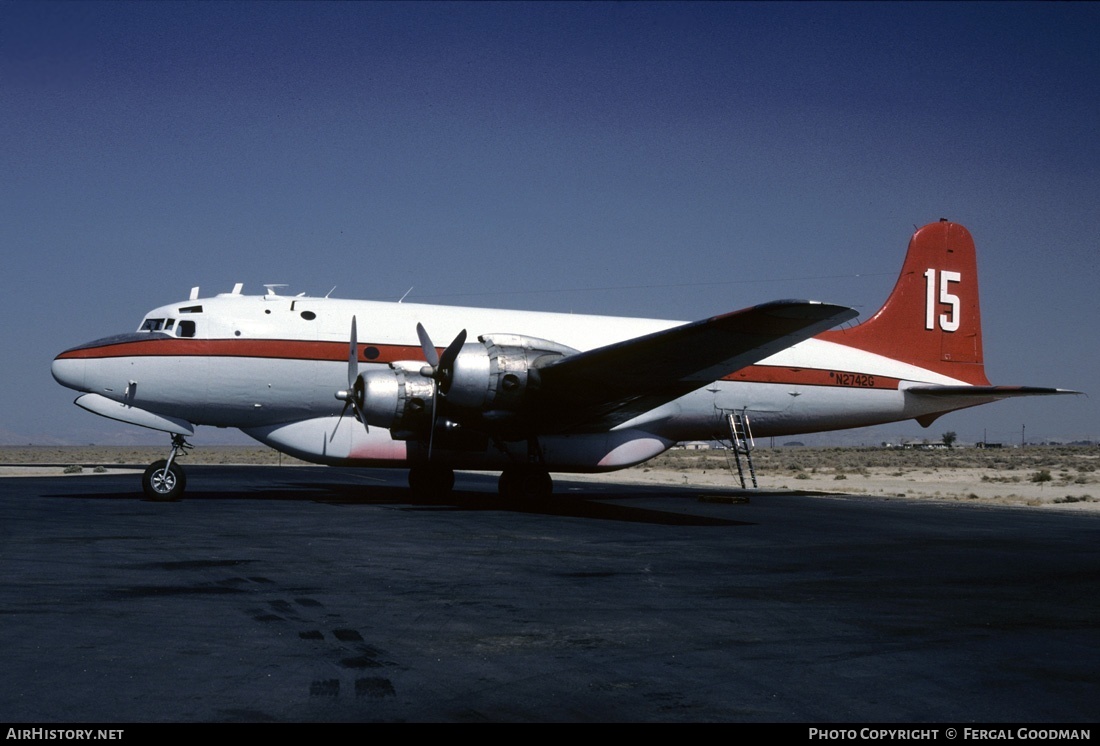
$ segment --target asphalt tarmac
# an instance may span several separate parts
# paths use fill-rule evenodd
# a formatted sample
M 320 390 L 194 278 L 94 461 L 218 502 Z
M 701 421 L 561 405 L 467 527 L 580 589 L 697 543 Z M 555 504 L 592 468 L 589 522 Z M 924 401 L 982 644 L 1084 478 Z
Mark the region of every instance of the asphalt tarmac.
M 728 493 L 713 489 L 572 482 L 559 477 L 555 498 L 527 505 L 503 502 L 491 476 L 459 474 L 454 495 L 447 500 L 413 502 L 403 472 L 291 467 L 191 466 L 185 499 L 161 504 L 142 500 L 138 475 L 0 479 L 0 717 L 9 722 L 593 721 L 938 722 L 1094 722 L 1100 718 L 1100 515 L 858 497 L 822 497 L 756 491 L 745 504 L 701 501 Z

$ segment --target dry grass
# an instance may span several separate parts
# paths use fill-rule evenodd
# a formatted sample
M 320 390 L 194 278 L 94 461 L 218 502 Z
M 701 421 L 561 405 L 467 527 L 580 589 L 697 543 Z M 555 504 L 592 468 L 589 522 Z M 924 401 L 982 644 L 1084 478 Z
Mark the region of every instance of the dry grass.
M 1093 446 L 1030 446 L 1026 448 L 989 449 L 960 448 L 930 451 L 870 448 L 759 448 L 752 455 L 761 487 L 986 503 L 1025 505 L 1074 505 L 1081 509 L 1100 509 L 1100 448 Z M 716 484 L 720 474 L 728 474 L 728 484 L 738 485 L 730 454 L 724 451 L 696 451 L 674 450 L 640 467 L 643 472 L 672 474 Z
M 1093 479 L 1100 464 L 1100 448 L 1093 446 L 1030 446 L 1026 448 L 979 449 L 967 448 L 928 450 L 915 450 L 872 448 L 804 448 L 800 447 L 758 448 L 752 454 L 759 471 L 775 474 L 795 474 L 802 471 L 825 470 L 848 474 L 865 472 L 871 470 L 920 471 L 951 469 L 984 469 L 992 473 L 1012 472 L 1017 474 L 1044 469 L 1055 475 L 1086 475 Z M 725 468 L 726 460 L 723 450 L 695 451 L 675 449 L 647 463 L 653 467 L 677 469 Z
M 68 465 L 75 464 L 95 466 L 131 465 L 143 467 L 156 460 L 166 458 L 169 450 L 168 446 L 140 446 L 128 447 L 94 446 L 26 446 L 22 447 L 0 447 L 0 465 Z M 184 464 L 248 464 L 257 465 L 280 464 L 302 464 L 307 463 L 262 446 L 226 446 L 196 447 L 182 456 Z

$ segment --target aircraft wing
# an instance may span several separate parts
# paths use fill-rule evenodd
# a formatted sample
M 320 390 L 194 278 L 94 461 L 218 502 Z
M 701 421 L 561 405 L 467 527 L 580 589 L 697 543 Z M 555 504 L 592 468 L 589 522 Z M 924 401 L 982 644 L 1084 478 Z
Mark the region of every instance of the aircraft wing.
M 808 301 L 785 299 L 706 319 L 558 359 L 538 369 L 539 386 L 531 414 L 540 431 L 590 432 L 608 429 L 807 339 L 859 314 L 847 307 Z

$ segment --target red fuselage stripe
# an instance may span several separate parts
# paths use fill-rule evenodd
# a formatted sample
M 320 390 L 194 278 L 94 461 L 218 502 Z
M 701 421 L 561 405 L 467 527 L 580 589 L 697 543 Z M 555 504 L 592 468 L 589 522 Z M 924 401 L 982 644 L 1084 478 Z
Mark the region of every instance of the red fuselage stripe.
M 750 365 L 722 378 L 721 380 L 792 385 L 829 386 L 844 388 L 879 389 L 896 390 L 900 382 L 898 378 L 884 376 L 816 368 L 794 368 L 779 366 Z
M 297 360 L 347 361 L 349 348 L 348 343 L 293 340 L 186 339 L 159 338 L 74 349 L 60 354 L 57 359 L 95 359 L 125 357 L 240 357 Z M 386 363 L 398 360 L 411 360 L 424 359 L 420 346 L 378 345 L 358 344 L 359 360 L 366 362 Z
M 287 340 L 193 339 L 157 338 L 74 349 L 62 353 L 57 359 L 98 359 L 128 357 L 207 357 L 329 361 L 338 362 L 347 361 L 348 349 L 347 343 L 335 342 Z M 757 365 L 750 365 L 726 376 L 721 380 L 759 383 L 897 390 L 899 382 L 898 378 L 824 369 Z M 419 346 L 359 344 L 359 361 L 384 364 L 402 360 L 421 360 L 424 356 Z

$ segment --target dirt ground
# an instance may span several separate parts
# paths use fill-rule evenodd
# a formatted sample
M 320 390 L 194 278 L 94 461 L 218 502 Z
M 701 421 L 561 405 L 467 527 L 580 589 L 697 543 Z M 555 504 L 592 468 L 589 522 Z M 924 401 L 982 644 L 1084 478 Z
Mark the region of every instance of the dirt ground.
M 997 505 L 1014 505 L 1077 510 L 1100 511 L 1100 448 L 1093 446 L 1031 446 L 988 450 L 961 448 L 931 451 L 869 448 L 759 448 L 752 454 L 758 482 L 761 489 L 860 495 Z M 26 447 L 0 447 L 0 477 L 44 475 L 139 472 L 148 464 L 167 455 L 163 447 Z M 740 487 L 732 454 L 724 450 L 696 451 L 677 449 L 640 466 L 605 475 L 569 475 L 569 479 Z M 198 447 L 184 456 L 183 464 L 265 464 L 300 465 L 305 463 L 261 446 Z
M 1083 510 L 1100 510 L 1100 447 L 1030 446 L 1026 448 L 917 450 L 874 448 L 759 448 L 752 453 L 760 488 L 964 502 L 975 504 L 1054 506 Z M 740 486 L 732 453 L 723 450 L 701 451 L 674 450 L 633 470 L 654 481 L 678 480 L 682 483 Z

